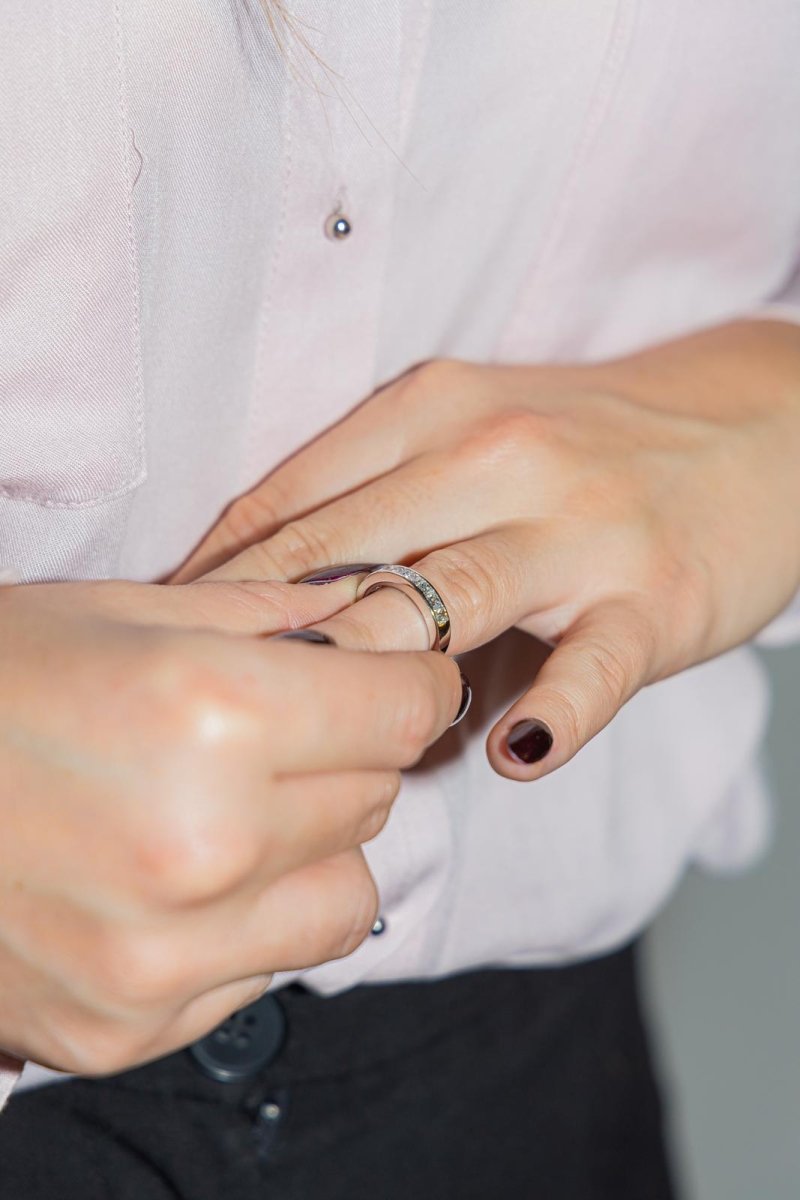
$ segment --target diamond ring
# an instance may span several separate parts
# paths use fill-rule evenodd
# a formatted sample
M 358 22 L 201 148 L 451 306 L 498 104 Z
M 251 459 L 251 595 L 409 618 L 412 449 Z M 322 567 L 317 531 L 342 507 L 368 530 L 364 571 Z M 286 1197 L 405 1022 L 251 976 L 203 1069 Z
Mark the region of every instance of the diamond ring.
M 451 634 L 451 623 L 446 604 L 437 590 L 427 579 L 414 569 L 403 565 L 383 564 L 371 571 L 362 581 L 355 598 L 359 600 L 381 588 L 390 587 L 400 591 L 412 600 L 425 621 L 431 640 L 431 649 L 445 652 L 450 642 Z

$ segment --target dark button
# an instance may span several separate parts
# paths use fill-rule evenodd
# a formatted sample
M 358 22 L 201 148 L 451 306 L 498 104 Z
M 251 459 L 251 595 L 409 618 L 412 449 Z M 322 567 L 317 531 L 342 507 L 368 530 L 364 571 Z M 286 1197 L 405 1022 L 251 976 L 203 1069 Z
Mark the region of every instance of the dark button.
M 286 1018 L 282 1007 L 274 995 L 265 995 L 248 1007 L 234 1014 L 204 1038 L 189 1046 L 189 1052 L 206 1075 L 217 1081 L 225 1083 L 240 1081 L 254 1075 L 274 1060 L 284 1042 L 286 1033 Z

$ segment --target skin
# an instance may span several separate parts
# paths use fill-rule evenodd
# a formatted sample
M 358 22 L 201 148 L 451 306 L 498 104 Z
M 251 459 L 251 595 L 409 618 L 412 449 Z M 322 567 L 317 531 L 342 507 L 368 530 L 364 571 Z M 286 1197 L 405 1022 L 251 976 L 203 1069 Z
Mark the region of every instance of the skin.
M 274 971 L 303 967 L 348 954 L 369 934 L 377 912 L 376 892 L 360 847 L 383 826 L 399 786 L 399 769 L 413 764 L 452 721 L 463 693 L 456 665 L 432 653 L 374 656 L 264 636 L 327 617 L 348 600 L 347 589 L 203 581 L 181 589 L 129 583 L 82 583 L 0 588 L 0 828 L 14 835 L 0 838 L 0 1046 L 14 1055 L 85 1075 L 118 1071 L 191 1042 L 264 991 Z
M 299 579 L 324 565 L 351 561 L 400 562 L 416 566 L 444 596 L 453 619 L 452 654 L 468 651 L 515 625 L 555 647 L 528 690 L 497 723 L 488 738 L 488 757 L 498 773 L 517 780 L 533 780 L 567 762 L 641 687 L 721 653 L 751 637 L 786 605 L 800 582 L 800 329 L 780 322 L 754 321 L 725 325 L 621 360 L 583 367 L 480 366 L 461 362 L 431 362 L 408 373 L 375 395 L 234 504 L 177 577 L 183 581 L 211 568 L 213 579 Z M 317 625 L 344 646 L 382 650 L 424 647 L 427 635 L 412 602 L 395 591 L 383 590 Z M 528 718 L 545 724 L 553 734 L 552 750 L 536 765 L 517 761 L 508 751 L 508 731 Z

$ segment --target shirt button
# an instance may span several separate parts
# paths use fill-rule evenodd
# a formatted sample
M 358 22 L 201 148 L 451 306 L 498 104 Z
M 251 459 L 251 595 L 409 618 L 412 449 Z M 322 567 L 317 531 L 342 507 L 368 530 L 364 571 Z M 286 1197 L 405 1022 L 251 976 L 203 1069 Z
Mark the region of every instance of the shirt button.
M 332 240 L 343 240 L 349 237 L 352 231 L 352 226 L 348 218 L 342 213 L 338 211 L 330 215 L 325 224 L 325 232 L 327 237 Z
M 379 916 L 372 927 L 371 932 L 372 936 L 381 936 L 386 930 L 386 922 L 383 916 Z
M 211 1078 L 222 1083 L 236 1082 L 252 1076 L 274 1060 L 282 1046 L 286 1033 L 286 1018 L 282 1007 L 274 995 L 266 995 L 244 1009 L 234 1014 L 204 1038 L 190 1046 L 189 1052 L 202 1071 Z

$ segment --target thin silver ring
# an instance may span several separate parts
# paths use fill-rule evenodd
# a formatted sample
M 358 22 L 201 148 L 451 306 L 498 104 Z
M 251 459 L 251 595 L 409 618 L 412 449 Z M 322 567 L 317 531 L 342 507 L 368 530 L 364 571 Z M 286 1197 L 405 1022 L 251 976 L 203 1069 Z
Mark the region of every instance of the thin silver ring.
M 404 565 L 382 564 L 372 571 L 361 581 L 355 598 L 359 600 L 385 587 L 391 587 L 410 597 L 425 621 L 432 638 L 431 649 L 446 652 L 451 639 L 451 622 L 446 604 L 437 589 L 420 573 Z

